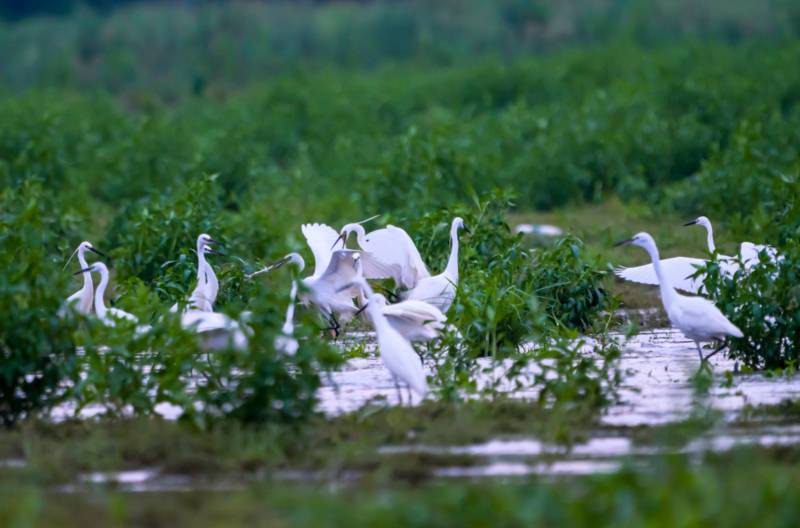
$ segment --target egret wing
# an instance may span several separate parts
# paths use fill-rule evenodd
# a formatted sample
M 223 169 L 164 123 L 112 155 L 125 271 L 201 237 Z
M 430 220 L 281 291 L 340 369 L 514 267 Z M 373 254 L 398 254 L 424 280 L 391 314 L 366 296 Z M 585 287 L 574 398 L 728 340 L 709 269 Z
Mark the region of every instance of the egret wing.
M 384 315 L 388 317 L 394 317 L 406 319 L 414 322 L 418 324 L 435 323 L 441 327 L 446 320 L 446 316 L 437 308 L 426 302 L 415 300 L 407 300 L 394 304 L 386 305 L 382 310 Z
M 703 285 L 702 277 L 698 278 L 692 278 L 698 268 L 706 265 L 706 261 L 698 258 L 682 257 L 674 257 L 661 260 L 662 270 L 671 282 L 674 288 L 691 293 L 698 293 Z M 643 284 L 658 285 L 659 281 L 652 263 L 640 266 L 627 268 L 623 267 L 615 269 L 615 274 L 622 279 Z
M 698 297 L 684 297 L 680 299 L 679 314 L 679 327 L 688 335 L 710 336 L 731 335 L 735 337 L 742 337 L 742 331 L 730 322 L 712 302 L 704 298 Z
M 328 283 L 336 290 L 346 285 L 354 282 L 360 275 L 357 263 L 358 259 L 361 258 L 361 252 L 354 250 L 343 249 L 332 252 L 329 264 L 319 279 Z
M 420 357 L 414 350 L 410 343 L 391 327 L 387 320 L 380 325 L 380 330 L 376 327 L 377 340 L 382 359 L 392 374 L 409 385 L 419 394 L 424 397 L 428 390 L 426 377 Z
M 339 235 L 333 228 L 325 224 L 313 223 L 315 224 L 302 224 L 301 230 L 314 257 L 315 265 L 313 276 L 317 277 L 323 274 L 328 267 L 331 259 L 332 248 Z
M 762 252 L 766 252 L 768 258 L 774 262 L 777 257 L 777 249 L 773 246 L 758 244 L 754 244 L 750 242 L 743 242 L 740 246 L 740 253 L 746 269 L 750 269 L 759 262 L 759 254 Z
M 365 237 L 367 246 L 363 248 L 384 268 L 375 270 L 375 273 L 392 273 L 391 277 L 395 279 L 399 286 L 406 288 L 413 288 L 420 279 L 430 277 L 430 273 L 424 263 L 419 252 L 410 236 L 403 229 L 390 225 L 385 228 L 379 229 L 370 233 Z M 387 277 L 371 277 L 373 269 L 369 269 L 365 259 L 365 267 L 364 271 L 367 278 L 389 278 Z

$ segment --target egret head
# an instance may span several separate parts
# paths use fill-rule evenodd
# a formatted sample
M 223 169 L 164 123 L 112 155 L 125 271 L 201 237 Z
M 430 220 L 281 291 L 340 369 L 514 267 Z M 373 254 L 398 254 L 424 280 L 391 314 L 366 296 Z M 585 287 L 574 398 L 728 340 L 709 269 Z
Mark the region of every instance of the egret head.
M 461 217 L 457 217 L 453 219 L 451 229 L 456 232 L 460 229 L 462 229 L 469 233 L 470 231 L 465 224 L 464 221 Z
M 97 261 L 88 267 L 80 270 L 73 274 L 76 275 L 86 272 L 98 272 L 102 275 L 108 275 L 108 269 L 106 265 L 102 262 Z
M 198 247 L 204 246 L 217 245 L 223 245 L 219 241 L 215 240 L 209 235 L 205 233 L 198 236 L 197 243 Z
M 364 233 L 364 227 L 357 223 L 349 223 L 342 227 L 339 236 L 332 245 L 331 250 L 333 250 L 341 241 L 341 247 L 344 248 L 346 247 L 349 236 L 352 232 L 358 233 L 359 229 L 363 237 Z
M 655 242 L 652 236 L 645 232 L 641 232 L 628 239 L 624 240 L 616 243 L 614 247 L 628 244 L 635 245 L 647 249 L 651 247 L 655 247 Z
M 222 251 L 216 250 L 212 248 L 213 247 L 207 245 L 203 245 L 202 249 L 204 254 L 213 255 L 226 255 Z
M 95 248 L 91 242 L 87 241 L 82 241 L 79 245 L 69 258 L 67 262 L 64 267 L 65 269 L 73 257 L 77 254 L 82 258 L 83 258 L 86 252 L 89 251 L 95 254 L 104 258 L 109 258 L 109 257 Z
M 281 267 L 288 263 L 292 263 L 297 265 L 299 273 L 303 271 L 305 267 L 305 262 L 300 254 L 294 252 L 288 254 L 282 258 L 259 271 L 246 276 L 247 278 L 251 278 L 262 273 L 268 272 Z
M 369 302 L 370 304 L 374 304 L 380 307 L 385 307 L 387 304 L 387 299 L 383 294 L 379 293 L 375 293 L 370 297 Z
M 700 225 L 707 229 L 711 229 L 711 224 L 709 219 L 705 216 L 701 216 L 693 220 L 684 224 L 684 226 Z

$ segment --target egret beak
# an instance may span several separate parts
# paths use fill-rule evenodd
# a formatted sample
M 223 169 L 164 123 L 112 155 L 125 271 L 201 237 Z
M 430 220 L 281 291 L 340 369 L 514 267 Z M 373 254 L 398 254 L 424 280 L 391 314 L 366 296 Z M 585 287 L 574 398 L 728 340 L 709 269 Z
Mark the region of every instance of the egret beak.
M 89 250 L 97 255 L 110 260 L 110 257 L 96 249 L 92 247 L 88 247 Z
M 632 237 L 631 239 L 628 239 L 620 241 L 614 244 L 613 243 L 613 247 L 618 247 L 633 242 L 633 241 Z
M 365 311 L 369 304 L 369 302 L 367 302 L 360 308 L 355 313 L 353 317 L 358 317 L 361 313 Z
M 290 256 L 286 256 L 265 267 L 260 270 L 250 274 L 246 275 L 246 279 L 252 279 L 254 276 L 269 272 L 273 270 L 281 267 L 292 259 Z
M 351 282 L 349 283 L 344 285 L 336 290 L 336 293 L 340 293 L 344 291 L 353 287 L 356 283 L 355 282 Z
M 206 254 L 217 255 L 223 256 L 227 255 L 225 253 L 221 251 L 215 250 L 208 248 L 206 248 L 205 251 Z
M 345 247 L 346 245 L 346 235 L 343 231 L 335 241 L 331 247 L 331 250 L 333 250 L 341 240 L 342 246 Z
M 699 222 L 697 220 L 693 220 L 689 222 L 688 222 L 682 225 L 685 226 L 690 226 L 695 225 Z
M 87 267 L 89 268 L 82 269 L 72 274 L 74 275 L 78 275 L 86 272 L 90 272 L 94 270 L 93 269 L 92 267 Z
M 281 267 L 291 260 L 291 257 L 287 256 L 282 258 L 265 268 L 269 271 L 280 268 Z

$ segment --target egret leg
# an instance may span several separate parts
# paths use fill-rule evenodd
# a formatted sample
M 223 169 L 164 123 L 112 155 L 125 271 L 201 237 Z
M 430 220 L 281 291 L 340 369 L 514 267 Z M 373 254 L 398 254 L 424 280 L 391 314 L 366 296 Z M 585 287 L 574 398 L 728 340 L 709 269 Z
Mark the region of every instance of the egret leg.
M 408 384 L 407 387 L 407 392 L 409 405 L 411 404 L 413 396 L 410 384 Z
M 706 362 L 708 360 L 715 355 L 726 348 L 726 343 L 723 341 L 716 349 L 705 357 Z
M 701 361 L 702 364 L 704 361 L 704 360 L 701 348 L 700 343 L 696 341 L 696 345 L 700 361 Z
M 403 402 L 401 390 L 396 376 L 393 375 L 393 380 L 397 394 L 399 405 L 402 406 Z
M 338 339 L 339 335 L 340 335 L 340 331 L 339 331 L 341 327 L 334 314 L 332 312 L 328 317 L 328 322 L 330 326 L 325 330 L 330 330 L 334 332 L 334 339 Z

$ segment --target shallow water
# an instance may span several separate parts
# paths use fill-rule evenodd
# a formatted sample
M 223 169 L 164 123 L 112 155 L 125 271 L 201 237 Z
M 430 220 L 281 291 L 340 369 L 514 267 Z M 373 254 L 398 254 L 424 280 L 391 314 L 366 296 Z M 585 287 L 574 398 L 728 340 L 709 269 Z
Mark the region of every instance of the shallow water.
M 771 378 L 761 374 L 735 375 L 731 387 L 722 387 L 724 371 L 734 371 L 734 362 L 719 354 L 710 360 L 715 374 L 713 387 L 699 402 L 691 380 L 699 365 L 698 353 L 693 342 L 685 339 L 679 331 L 666 329 L 644 332 L 623 344 L 620 367 L 624 374 L 619 402 L 611 406 L 601 421 L 607 425 L 658 425 L 685 419 L 691 415 L 697 403 L 722 412 L 730 419 L 734 419 L 746 405 L 775 404 L 787 399 L 800 398 L 800 375 L 793 378 Z M 331 375 L 319 392 L 321 410 L 330 415 L 353 411 L 372 401 L 381 401 L 388 405 L 398 405 L 398 394 L 391 377 L 378 357 L 351 359 L 342 370 Z M 514 394 L 521 397 L 535 396 L 535 390 Z M 419 396 L 413 395 L 412 404 L 420 403 Z M 404 402 L 408 404 L 406 391 L 401 391 Z M 491 365 L 487 358 L 485 366 Z
M 601 420 L 601 426 L 647 426 L 667 424 L 689 418 L 698 408 L 719 411 L 724 418 L 724 425 L 677 450 L 686 453 L 726 450 L 745 444 L 766 446 L 800 444 L 800 425 L 777 425 L 766 422 L 742 429 L 734 422 L 746 405 L 774 404 L 800 397 L 800 377 L 776 378 L 758 374 L 736 374 L 730 387 L 723 385 L 725 371 L 735 371 L 735 363 L 720 354 L 712 358 L 714 381 L 708 393 L 697 393 L 690 380 L 700 364 L 694 342 L 686 340 L 678 331 L 665 329 L 644 332 L 624 343 L 620 362 L 623 378 L 619 401 L 611 406 Z M 434 477 L 451 478 L 510 477 L 536 474 L 569 475 L 616 471 L 625 460 L 635 460 L 663 453 L 665 448 L 636 444 L 628 437 L 598 431 L 597 435 L 585 442 L 568 447 L 545 443 L 535 438 L 499 438 L 480 444 L 452 446 L 399 445 L 382 447 L 380 454 L 390 456 L 421 452 L 444 457 L 454 455 L 474 457 L 473 463 L 463 467 L 442 466 L 433 470 Z M 350 359 L 342 369 L 327 376 L 319 391 L 320 409 L 330 416 L 357 410 L 366 405 L 399 405 L 399 395 L 392 378 L 379 358 L 375 356 L 370 334 L 353 333 L 339 343 L 344 348 L 354 341 L 364 344 L 371 357 Z M 90 485 L 111 485 L 130 491 L 176 490 L 208 486 L 185 477 L 161 474 L 154 468 L 119 473 L 83 475 L 75 490 Z M 274 478 L 290 480 L 326 480 L 332 477 L 323 473 L 304 471 L 284 471 L 270 476 Z M 170 419 L 178 418 L 179 409 L 162 403 L 158 408 L 159 413 Z M 74 410 L 65 404 L 54 413 L 54 420 L 73 415 Z M 80 416 L 89 417 L 103 410 L 98 407 L 89 407 L 81 411 Z M 519 397 L 536 397 L 534 390 L 511 393 Z M 413 393 L 410 400 L 411 406 L 420 403 L 420 397 Z M 340 481 L 359 476 L 338 474 L 334 477 Z M 404 405 L 409 405 L 408 393 L 402 390 Z M 240 485 L 229 483 L 221 488 Z M 492 366 L 487 358 L 484 367 Z

